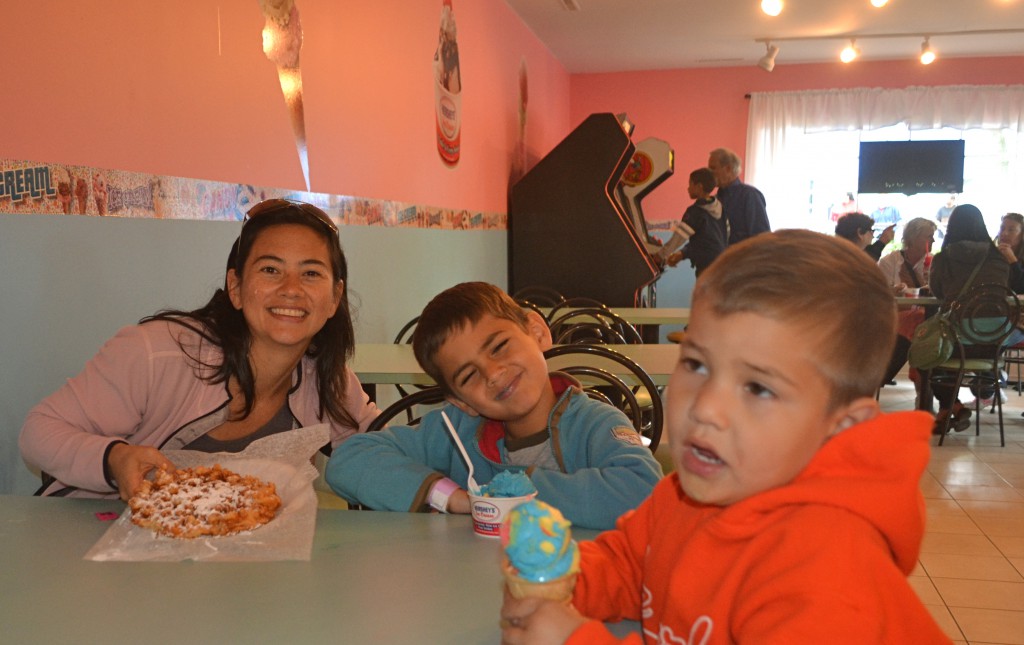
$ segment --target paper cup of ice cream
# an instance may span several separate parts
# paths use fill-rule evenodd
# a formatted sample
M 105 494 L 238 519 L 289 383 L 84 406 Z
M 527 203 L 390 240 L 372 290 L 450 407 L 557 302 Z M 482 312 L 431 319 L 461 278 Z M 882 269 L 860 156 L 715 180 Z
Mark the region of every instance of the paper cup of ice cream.
M 537 500 L 532 500 L 511 511 L 502 530 L 502 538 L 505 557 L 502 564 L 502 572 L 510 594 L 516 598 L 534 597 L 564 602 L 571 601 L 579 569 L 579 549 L 571 534 L 571 524 L 556 508 Z
M 471 511 L 475 533 L 482 536 L 496 538 L 500 536 L 502 525 L 513 508 L 534 498 L 537 492 L 525 473 L 508 471 L 503 471 L 493 478 L 490 483 L 483 485 L 477 490 L 468 491 L 471 504 Z

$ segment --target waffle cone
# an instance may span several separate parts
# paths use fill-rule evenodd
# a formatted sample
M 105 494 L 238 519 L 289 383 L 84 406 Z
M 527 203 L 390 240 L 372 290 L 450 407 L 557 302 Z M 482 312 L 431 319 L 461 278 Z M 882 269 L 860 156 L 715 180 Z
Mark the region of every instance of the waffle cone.
M 553 580 L 545 582 L 533 582 L 516 575 L 510 567 L 506 566 L 504 570 L 505 581 L 511 595 L 518 599 L 530 597 L 540 598 L 567 603 L 571 601 L 573 594 L 578 573 L 573 572 Z

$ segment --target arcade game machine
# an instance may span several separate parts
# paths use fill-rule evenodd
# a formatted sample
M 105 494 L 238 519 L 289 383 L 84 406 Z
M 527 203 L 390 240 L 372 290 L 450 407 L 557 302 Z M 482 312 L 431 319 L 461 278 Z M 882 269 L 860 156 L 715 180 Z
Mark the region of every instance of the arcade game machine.
M 616 188 L 636 149 L 629 136 L 633 126 L 610 113 L 596 113 L 587 118 L 511 188 L 508 207 L 509 227 L 509 293 L 513 294 L 526 287 L 540 286 L 553 289 L 566 297 L 585 297 L 597 300 L 611 307 L 636 307 L 642 305 L 642 291 L 659 277 L 660 269 L 646 248 L 645 228 L 638 229 L 615 195 Z
M 646 196 L 674 173 L 674 152 L 668 142 L 655 138 L 647 138 L 636 144 L 636 149 L 616 188 L 615 195 L 620 204 L 628 215 L 640 239 L 644 241 L 645 250 L 650 254 L 657 253 L 661 243 L 649 234 L 641 203 Z M 642 295 L 641 306 L 656 307 L 656 282 L 652 282 Z

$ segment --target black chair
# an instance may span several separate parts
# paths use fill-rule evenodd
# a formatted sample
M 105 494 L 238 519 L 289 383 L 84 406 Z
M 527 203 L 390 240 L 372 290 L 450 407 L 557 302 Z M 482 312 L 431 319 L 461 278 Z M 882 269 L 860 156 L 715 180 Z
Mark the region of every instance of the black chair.
M 545 312 L 540 306 L 529 300 L 525 299 L 515 299 L 516 303 L 522 308 L 537 313 L 540 317 L 547 325 L 547 317 Z
M 420 317 L 416 316 L 405 324 L 396 335 L 393 341 L 394 344 L 411 344 L 414 331 L 418 322 Z M 400 397 L 405 397 L 410 393 L 400 384 L 395 384 L 395 387 L 398 392 Z M 422 389 L 427 386 L 416 386 L 417 388 Z M 409 422 L 413 418 L 409 416 Z
M 627 321 L 607 308 L 585 307 L 572 309 L 549 321 L 553 342 L 559 344 L 642 344 L 643 340 L 637 330 Z
M 1016 377 L 1013 389 L 1017 391 L 1018 395 L 1024 394 L 1024 342 L 1021 342 L 1004 348 L 1003 356 L 1004 362 L 1007 366 L 1008 377 L 1009 377 L 1010 365 L 1015 366 L 1016 373 Z
M 664 405 L 657 387 L 647 372 L 636 362 L 620 353 L 600 345 L 585 344 L 558 345 L 546 351 L 545 356 L 550 364 L 554 358 L 577 355 L 588 357 L 582 364 L 574 364 L 570 359 L 565 367 L 552 368 L 576 377 L 583 384 L 585 392 L 592 398 L 603 401 L 623 410 L 630 419 L 638 433 L 649 441 L 648 446 L 653 454 L 660 442 L 664 419 Z M 629 382 L 600 365 L 626 367 Z
M 367 432 L 379 431 L 388 425 L 390 421 L 400 414 L 405 413 L 407 420 L 406 425 L 417 425 L 422 417 L 422 413 L 417 414 L 416 406 L 436 406 L 444 402 L 445 396 L 438 386 L 425 386 L 424 388 L 406 395 L 383 410 L 379 416 L 367 427 Z
M 565 314 L 568 310 L 576 308 L 593 308 L 605 310 L 609 309 L 606 304 L 596 299 L 585 297 L 573 297 L 566 298 L 552 306 L 547 316 L 549 323 L 559 317 Z
M 565 300 L 564 296 L 554 289 L 548 287 L 536 285 L 538 286 L 527 286 L 517 291 L 512 295 L 513 299 L 522 304 L 523 301 L 529 302 L 538 307 L 554 307 Z
M 413 333 L 420 317 L 416 316 L 406 323 L 397 334 L 393 341 L 394 344 L 411 344 Z
M 1001 390 L 1003 386 L 1000 371 L 1006 366 L 1002 354 L 1002 344 L 1015 328 L 1020 318 L 1020 304 L 1016 296 L 1007 286 L 999 284 L 983 284 L 971 288 L 964 296 L 953 301 L 948 308 L 956 339 L 953 357 L 931 371 L 931 386 L 950 388 L 954 398 L 961 387 L 969 386 L 975 394 L 975 420 L 976 436 L 980 434 L 981 391 L 992 390 L 998 417 L 1001 447 L 1005 445 Z M 949 431 L 950 415 L 941 420 L 941 432 L 938 445 L 942 445 Z

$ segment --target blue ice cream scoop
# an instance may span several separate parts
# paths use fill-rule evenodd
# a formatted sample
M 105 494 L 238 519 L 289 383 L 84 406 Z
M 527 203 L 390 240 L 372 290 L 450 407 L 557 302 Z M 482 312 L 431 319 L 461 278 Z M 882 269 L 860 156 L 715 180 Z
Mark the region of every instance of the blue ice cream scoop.
M 488 483 L 480 486 L 479 492 L 473 493 L 479 496 L 494 497 L 519 497 L 529 495 L 537 492 L 529 477 L 522 471 L 501 471 Z
M 505 550 L 509 563 L 520 577 L 531 582 L 547 582 L 579 571 L 579 551 L 576 543 L 571 536 L 571 523 L 563 517 L 559 510 L 543 502 L 534 499 L 518 505 L 511 511 L 507 520 Z

